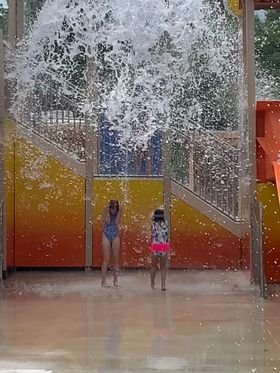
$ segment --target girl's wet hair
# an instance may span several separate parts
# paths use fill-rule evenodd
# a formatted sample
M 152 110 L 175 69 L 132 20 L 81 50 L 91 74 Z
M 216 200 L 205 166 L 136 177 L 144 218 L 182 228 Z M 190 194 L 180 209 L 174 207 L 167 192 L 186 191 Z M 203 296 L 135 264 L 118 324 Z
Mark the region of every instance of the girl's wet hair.
M 109 209 L 113 209 L 114 210 L 115 208 L 118 213 L 119 211 L 119 204 L 118 200 L 110 200 L 109 203 Z
M 156 209 L 154 212 L 153 217 L 153 221 L 157 222 L 161 221 L 165 221 L 165 219 L 164 210 L 162 209 Z

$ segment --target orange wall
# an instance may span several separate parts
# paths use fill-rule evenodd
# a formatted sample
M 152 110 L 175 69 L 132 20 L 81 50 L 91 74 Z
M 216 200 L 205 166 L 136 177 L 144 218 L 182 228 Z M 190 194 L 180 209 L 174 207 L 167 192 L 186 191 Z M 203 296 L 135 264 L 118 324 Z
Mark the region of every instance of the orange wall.
M 276 154 L 279 149 L 280 145 L 280 124 L 279 126 L 280 120 L 280 107 L 279 105 L 278 109 L 273 109 L 269 111 L 266 112 L 265 129 L 265 136 L 270 137 L 273 141 L 275 146 L 275 150 Z M 276 159 L 276 155 L 275 153 L 275 157 Z
M 93 229 L 93 265 L 99 267 L 102 262 L 102 225 L 101 216 L 104 208 L 110 199 L 118 199 L 121 203 L 123 207 L 123 215 L 121 223 L 121 261 L 123 266 L 128 267 L 139 267 L 148 265 L 150 254 L 149 250 L 151 217 L 154 209 L 163 205 L 163 184 L 161 180 L 152 179 L 148 180 L 134 179 L 125 180 L 107 179 L 98 179 L 93 182 L 94 192 L 94 204 L 93 213 L 95 222 Z
M 278 198 L 276 186 L 270 182 L 266 184 L 258 184 L 258 199 L 262 202 L 263 206 L 263 246 L 264 254 L 265 276 L 268 283 L 280 283 L 280 211 Z
M 276 161 L 278 152 L 280 148 L 280 102 L 276 101 L 261 101 L 257 103 L 256 121 L 257 147 L 257 177 L 258 181 L 262 183 L 268 181 L 275 181 L 274 171 L 272 165 L 271 161 Z
M 85 262 L 84 247 L 84 195 L 85 187 L 84 180 L 69 169 L 65 167 L 51 157 L 44 154 L 34 147 L 31 143 L 18 139 L 15 145 L 15 175 L 16 179 L 15 188 L 15 263 L 16 267 L 37 267 L 44 266 L 83 267 Z
M 173 196 L 172 203 L 173 208 L 172 213 L 172 221 L 171 242 L 173 255 L 172 256 L 172 267 L 179 268 L 219 268 L 223 269 L 228 268 L 240 268 L 242 264 L 242 250 L 241 243 L 239 239 L 192 208 Z

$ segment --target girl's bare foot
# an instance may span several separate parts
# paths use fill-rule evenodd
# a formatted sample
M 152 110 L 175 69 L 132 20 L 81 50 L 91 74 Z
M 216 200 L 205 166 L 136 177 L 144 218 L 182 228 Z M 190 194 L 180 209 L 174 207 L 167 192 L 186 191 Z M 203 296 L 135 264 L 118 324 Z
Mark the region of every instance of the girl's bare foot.
M 109 287 L 111 286 L 106 283 L 108 282 L 101 282 L 101 286 L 104 287 Z
M 119 271 L 115 271 L 114 273 L 113 282 L 114 287 L 119 287 L 118 279 Z
M 151 281 L 151 288 L 154 289 L 155 289 L 155 282 L 153 281 Z

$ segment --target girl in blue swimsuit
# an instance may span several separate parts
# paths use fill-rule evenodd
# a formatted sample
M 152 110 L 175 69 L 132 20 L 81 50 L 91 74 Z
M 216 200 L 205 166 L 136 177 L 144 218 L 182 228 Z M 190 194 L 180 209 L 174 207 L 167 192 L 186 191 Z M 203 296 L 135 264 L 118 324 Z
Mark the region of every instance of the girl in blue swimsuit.
M 106 287 L 108 286 L 106 280 L 108 266 L 110 259 L 110 254 L 112 249 L 114 264 L 114 276 L 113 283 L 117 288 L 118 284 L 119 266 L 120 247 L 119 226 L 121 214 L 121 210 L 119 202 L 116 200 L 110 200 L 110 201 L 104 212 L 103 217 L 103 238 L 102 242 L 103 250 L 102 278 L 101 283 L 102 286 Z

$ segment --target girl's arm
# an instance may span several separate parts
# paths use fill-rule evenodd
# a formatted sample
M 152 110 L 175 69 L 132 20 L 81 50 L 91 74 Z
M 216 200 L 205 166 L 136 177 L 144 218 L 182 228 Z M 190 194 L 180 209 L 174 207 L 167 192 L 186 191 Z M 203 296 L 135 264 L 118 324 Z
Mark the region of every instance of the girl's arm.
M 156 229 L 155 222 L 152 222 L 151 227 L 151 242 L 154 242 L 156 234 Z
M 119 209 L 116 219 L 116 224 L 120 224 L 120 222 L 122 215 L 122 208 L 120 202 L 119 205 Z
M 170 238 L 169 227 L 167 219 L 165 222 L 166 231 L 167 239 L 167 244 L 168 242 L 170 246 Z M 167 254 L 167 259 L 170 263 L 171 259 L 171 247 L 170 247 Z
M 167 239 L 167 242 L 171 241 L 169 239 L 169 229 L 168 222 L 169 221 L 165 220 L 165 224 L 164 227 Z
M 110 221 L 110 217 L 108 205 L 106 208 L 105 206 L 102 216 L 102 222 L 108 224 Z
M 151 231 L 150 232 L 151 242 L 153 242 L 153 238 L 154 234 L 153 233 L 154 225 L 152 222 L 150 227 Z

